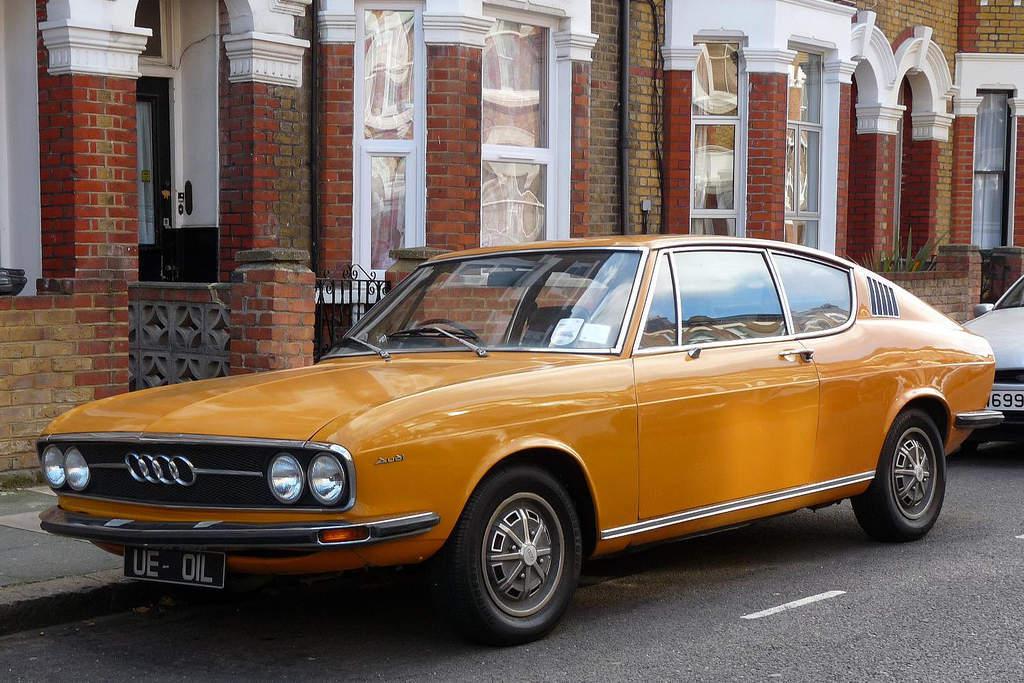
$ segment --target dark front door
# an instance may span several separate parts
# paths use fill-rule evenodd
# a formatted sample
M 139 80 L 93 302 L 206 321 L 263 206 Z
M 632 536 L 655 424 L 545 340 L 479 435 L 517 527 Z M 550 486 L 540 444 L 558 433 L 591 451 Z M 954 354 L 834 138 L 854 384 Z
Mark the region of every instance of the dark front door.
M 173 239 L 169 79 L 144 77 L 137 80 L 137 174 L 139 229 L 139 279 L 145 281 L 176 280 L 180 267 L 170 246 Z

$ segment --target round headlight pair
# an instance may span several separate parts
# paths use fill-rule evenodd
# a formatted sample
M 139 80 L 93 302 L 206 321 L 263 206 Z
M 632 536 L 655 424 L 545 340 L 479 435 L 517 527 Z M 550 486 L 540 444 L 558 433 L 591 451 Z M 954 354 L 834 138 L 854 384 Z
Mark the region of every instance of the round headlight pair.
M 42 466 L 44 475 L 51 487 L 57 489 L 61 488 L 66 484 L 76 491 L 84 490 L 88 486 L 91 476 L 89 467 L 83 455 L 76 447 L 72 447 L 63 452 L 56 445 L 50 445 L 43 451 Z
M 334 505 L 339 501 L 344 491 L 346 480 L 344 468 L 333 454 L 321 453 L 314 458 L 309 467 L 308 478 L 311 493 L 317 501 L 325 505 Z M 269 485 L 273 494 L 281 503 L 291 504 L 297 501 L 302 495 L 306 478 L 301 465 L 295 457 L 287 453 L 279 453 L 273 460 L 270 467 Z

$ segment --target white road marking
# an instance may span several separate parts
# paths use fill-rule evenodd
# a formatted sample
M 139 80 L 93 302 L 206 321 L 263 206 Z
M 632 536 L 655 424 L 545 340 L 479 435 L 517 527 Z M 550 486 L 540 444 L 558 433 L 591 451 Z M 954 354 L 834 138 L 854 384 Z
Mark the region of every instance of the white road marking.
M 820 601 L 836 597 L 845 594 L 845 591 L 839 590 L 833 590 L 800 599 L 761 611 L 744 615 L 740 618 L 748 620 L 758 619 Z
M 1024 540 L 1024 534 L 1016 536 L 1017 540 L 1018 539 Z

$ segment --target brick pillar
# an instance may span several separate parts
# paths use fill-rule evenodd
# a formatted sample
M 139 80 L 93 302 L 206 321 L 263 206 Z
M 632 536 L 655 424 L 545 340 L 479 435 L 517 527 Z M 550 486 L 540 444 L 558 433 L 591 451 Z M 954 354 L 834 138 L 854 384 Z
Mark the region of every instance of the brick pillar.
M 591 228 L 589 206 L 590 200 L 590 191 L 589 187 L 590 169 L 591 63 L 587 61 L 573 61 L 571 66 L 572 80 L 572 130 L 570 216 L 571 237 L 582 237 L 588 235 Z
M 353 154 L 352 150 L 354 105 L 354 55 L 352 43 L 332 43 L 322 42 L 320 50 L 320 95 L 322 103 L 320 129 L 320 196 L 321 254 L 320 268 L 322 272 L 340 272 L 342 265 L 353 261 L 352 227 L 353 183 Z
M 975 115 L 959 114 L 953 122 L 953 153 L 950 242 L 962 244 L 970 243 L 972 239 L 974 145 L 976 120 Z
M 684 234 L 689 232 L 690 217 L 691 151 L 692 70 L 665 70 L 664 75 L 664 91 L 663 104 L 665 113 L 664 138 L 664 165 L 665 169 L 663 210 L 664 214 L 664 233 Z
M 840 92 L 838 133 L 838 160 L 836 210 L 836 230 L 835 253 L 841 255 L 847 254 L 847 241 L 850 183 L 852 111 L 852 85 L 848 83 L 839 83 Z
M 780 73 L 755 73 L 749 75 L 747 162 L 747 211 L 746 233 L 748 237 L 780 240 L 784 239 L 786 129 L 787 107 L 787 76 Z
M 981 254 L 978 247 L 968 244 L 948 244 L 939 247 L 936 263 L 936 270 L 958 274 L 967 279 L 967 285 L 969 306 L 980 302 L 981 290 L 982 264 Z M 963 312 L 964 320 L 971 312 L 967 310 Z
M 136 82 L 134 76 L 82 73 L 75 62 L 75 34 L 68 33 L 75 27 L 46 23 L 46 1 L 37 0 L 37 16 L 43 24 L 39 33 L 38 78 L 42 260 L 43 278 L 92 278 L 127 281 L 138 279 L 138 223 L 136 177 Z M 137 48 L 141 52 L 148 32 L 102 32 L 113 42 L 122 41 L 125 49 Z
M 463 45 L 427 44 L 427 81 L 429 88 L 427 97 L 426 194 L 426 246 L 436 248 L 458 250 L 479 246 L 480 230 L 481 142 L 481 86 L 482 50 L 478 47 Z
M 237 264 L 236 253 L 242 250 L 293 246 L 295 242 L 306 243 L 310 216 L 302 214 L 303 207 L 308 207 L 308 191 L 302 188 L 308 165 L 308 121 L 303 114 L 303 103 L 308 97 L 301 89 L 304 54 L 309 42 L 279 34 L 239 33 L 224 35 L 224 57 L 221 62 L 220 129 L 220 278 L 227 281 Z M 220 5 L 222 30 L 227 31 L 229 22 L 225 5 Z
M 893 189 L 895 177 L 896 136 L 882 133 L 862 133 L 854 136 L 851 148 L 851 163 L 847 241 L 847 253 L 851 259 L 862 259 L 878 248 L 891 245 L 894 211 Z
M 230 342 L 230 365 L 232 374 L 243 374 L 256 371 L 302 367 L 312 364 L 315 302 L 315 277 L 308 267 L 309 253 L 296 249 L 269 248 L 237 252 L 235 259 L 241 265 L 233 272 L 230 299 L 232 334 Z
M 981 2 L 977 0 L 959 0 L 958 14 L 956 19 L 958 39 L 957 52 L 977 52 L 980 24 L 978 15 Z
M 911 247 L 915 251 L 936 235 L 938 216 L 938 197 L 940 142 L 930 139 L 926 140 L 912 140 L 904 155 L 901 201 L 901 222 L 902 244 L 905 250 L 909 238 Z
M 996 247 L 992 252 L 990 263 L 991 275 L 990 298 L 993 302 L 1008 290 L 1012 284 L 1024 274 L 1024 247 L 1018 246 Z

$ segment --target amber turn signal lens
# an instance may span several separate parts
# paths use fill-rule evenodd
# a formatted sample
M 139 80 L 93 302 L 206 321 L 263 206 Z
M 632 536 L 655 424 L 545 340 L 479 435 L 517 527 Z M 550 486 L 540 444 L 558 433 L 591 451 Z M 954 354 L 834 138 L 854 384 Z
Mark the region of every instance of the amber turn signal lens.
M 363 540 L 369 538 L 369 529 L 366 527 L 349 527 L 347 528 L 329 529 L 320 531 L 319 536 L 320 542 L 325 544 L 347 542 Z

